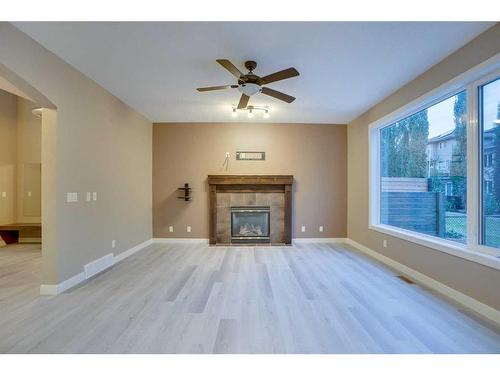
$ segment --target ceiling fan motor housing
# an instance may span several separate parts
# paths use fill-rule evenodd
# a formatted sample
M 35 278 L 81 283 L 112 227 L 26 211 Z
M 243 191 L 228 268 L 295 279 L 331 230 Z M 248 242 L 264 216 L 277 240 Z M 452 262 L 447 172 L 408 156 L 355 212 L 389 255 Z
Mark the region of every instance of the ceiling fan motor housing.
M 244 64 L 245 68 L 251 72 L 256 69 L 257 65 L 258 64 L 254 61 L 246 61 Z

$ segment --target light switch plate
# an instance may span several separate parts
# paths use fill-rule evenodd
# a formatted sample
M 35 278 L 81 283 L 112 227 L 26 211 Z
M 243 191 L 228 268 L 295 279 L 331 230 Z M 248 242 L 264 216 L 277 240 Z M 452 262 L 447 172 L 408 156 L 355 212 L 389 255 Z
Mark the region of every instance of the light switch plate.
M 174 230 L 173 226 L 169 226 L 169 232 L 173 232 Z
M 7 192 L 2 192 L 1 195 L 2 198 L 6 198 L 7 196 Z
M 112 240 L 112 248 L 115 248 L 116 244 L 116 241 L 114 240 Z
M 323 226 L 319 226 L 319 232 L 323 232 L 324 229 Z
M 97 192 L 93 192 L 92 195 L 92 197 L 93 201 L 97 201 Z
M 306 231 L 306 227 L 304 226 L 305 225 L 301 226 L 301 232 L 305 232 Z
M 69 203 L 78 202 L 78 193 L 76 192 L 67 192 L 67 202 Z
M 30 191 L 28 191 L 27 194 L 28 197 L 31 197 L 32 196 L 32 192 Z
M 191 232 L 191 226 L 188 225 L 186 229 L 187 229 L 187 232 Z
M 86 201 L 91 201 L 91 192 L 86 192 Z

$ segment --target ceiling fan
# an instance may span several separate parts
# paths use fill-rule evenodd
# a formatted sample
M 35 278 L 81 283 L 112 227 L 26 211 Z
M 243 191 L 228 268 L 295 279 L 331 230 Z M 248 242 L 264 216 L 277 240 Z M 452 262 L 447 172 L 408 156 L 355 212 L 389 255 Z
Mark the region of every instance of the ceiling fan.
M 251 96 L 259 92 L 289 103 L 294 101 L 295 97 L 283 93 L 266 87 L 262 87 L 263 85 L 297 76 L 299 76 L 299 72 L 293 67 L 262 77 L 257 76 L 253 72 L 257 66 L 256 61 L 246 61 L 244 64 L 249 73 L 243 74 L 236 66 L 226 59 L 217 59 L 216 61 L 237 78 L 239 84 L 197 88 L 199 92 L 236 88 L 242 93 L 237 109 L 243 109 L 247 107 L 250 97 Z

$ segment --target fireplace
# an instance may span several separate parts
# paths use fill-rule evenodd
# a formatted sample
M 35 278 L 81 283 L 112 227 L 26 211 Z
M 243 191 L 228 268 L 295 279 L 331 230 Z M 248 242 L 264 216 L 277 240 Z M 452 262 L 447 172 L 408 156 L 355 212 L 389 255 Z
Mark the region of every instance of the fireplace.
M 270 206 L 236 206 L 231 208 L 231 242 L 236 243 L 270 242 Z
M 236 242 L 245 243 L 260 243 L 264 242 L 276 244 L 291 244 L 292 224 L 292 195 L 293 175 L 208 175 L 209 193 L 209 244 L 214 245 L 223 245 Z M 232 209 L 249 210 L 259 209 L 264 212 L 249 213 L 245 216 L 232 213 Z M 238 223 L 243 218 L 250 221 L 260 219 L 256 222 L 249 222 L 246 227 Z

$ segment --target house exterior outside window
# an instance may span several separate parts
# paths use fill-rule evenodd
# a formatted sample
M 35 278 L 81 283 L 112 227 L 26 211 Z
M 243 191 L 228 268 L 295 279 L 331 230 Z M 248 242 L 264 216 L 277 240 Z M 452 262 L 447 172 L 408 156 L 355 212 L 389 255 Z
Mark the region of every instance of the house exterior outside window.
M 427 147 L 427 157 L 428 177 L 438 175 L 441 180 L 446 184 L 451 170 L 453 150 L 456 144 L 456 138 L 453 130 L 439 135 L 429 139 Z M 493 174 L 494 164 L 495 142 L 495 136 L 494 129 L 489 129 L 484 132 L 483 145 L 484 151 L 483 166 L 483 170 L 485 182 L 485 192 L 492 193 L 494 188 Z M 454 195 L 446 193 L 446 197 Z

